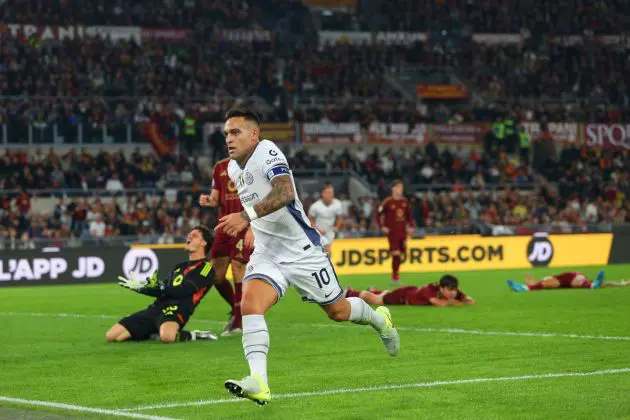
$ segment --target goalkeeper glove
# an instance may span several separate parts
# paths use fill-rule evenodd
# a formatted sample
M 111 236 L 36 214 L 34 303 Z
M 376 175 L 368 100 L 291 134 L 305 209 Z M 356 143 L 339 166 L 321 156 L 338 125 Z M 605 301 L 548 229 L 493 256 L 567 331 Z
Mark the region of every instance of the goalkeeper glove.
M 139 280 L 134 277 L 134 273 L 132 270 L 129 274 L 129 279 L 122 276 L 118 277 L 119 282 L 118 284 L 123 287 L 127 288 L 131 290 L 138 291 L 142 289 L 142 288 L 146 286 L 146 280 Z
M 156 270 L 150 277 L 146 277 L 146 282 L 144 287 L 148 289 L 155 289 L 162 288 L 162 284 L 160 280 L 158 278 L 158 274 Z

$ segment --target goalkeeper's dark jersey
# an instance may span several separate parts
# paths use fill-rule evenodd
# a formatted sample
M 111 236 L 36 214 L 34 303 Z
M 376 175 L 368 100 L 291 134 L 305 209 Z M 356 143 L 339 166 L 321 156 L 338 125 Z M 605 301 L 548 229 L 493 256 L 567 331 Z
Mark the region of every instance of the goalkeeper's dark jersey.
M 180 263 L 172 270 L 168 278 L 159 282 L 159 287 L 153 288 L 145 288 L 140 292 L 157 298 L 154 304 L 161 304 L 165 302 L 177 301 L 182 304 L 192 305 L 193 308 L 197 306 L 202 299 L 213 286 L 215 279 L 215 272 L 210 262 L 206 259 L 201 259 Z

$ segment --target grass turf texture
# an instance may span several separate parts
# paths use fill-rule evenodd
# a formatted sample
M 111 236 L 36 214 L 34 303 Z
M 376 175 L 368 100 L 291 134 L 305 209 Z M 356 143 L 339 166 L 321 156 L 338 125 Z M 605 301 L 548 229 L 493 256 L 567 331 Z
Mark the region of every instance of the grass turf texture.
M 478 301 L 476 306 L 463 308 L 391 307 L 395 322 L 401 330 L 401 354 L 396 358 L 389 358 L 371 327 L 332 323 L 316 305 L 302 303 L 295 292 L 290 292 L 267 316 L 271 337 L 269 372 L 272 395 L 351 388 L 555 373 L 578 373 L 630 367 L 630 341 L 563 337 L 558 335 L 630 336 L 630 288 L 561 290 L 513 293 L 504 285 L 507 278 L 522 281 L 524 270 L 457 273 L 463 290 Z M 108 344 L 103 341 L 106 330 L 122 316 L 147 306 L 151 300 L 112 284 L 95 285 L 0 288 L 0 349 L 0 396 L 47 401 L 108 409 L 230 398 L 222 384 L 228 378 L 239 379 L 248 373 L 239 336 L 214 342 L 196 342 L 165 345 L 156 342 Z M 591 376 L 523 379 L 511 381 L 471 383 L 277 399 L 262 409 L 247 401 L 144 410 L 136 413 L 177 418 L 272 418 L 276 419 L 313 418 L 555 418 L 630 418 L 630 372 Z M 210 329 L 218 333 L 227 317 L 227 306 L 212 290 L 190 321 L 189 329 Z M 0 413 L 21 413 L 27 418 L 45 418 L 42 414 L 82 418 L 106 418 L 102 415 L 20 405 L 0 401 Z M 426 328 L 547 333 L 559 334 L 550 337 L 490 335 L 422 331 Z M 342 277 L 342 284 L 362 289 L 370 285 L 388 288 L 387 275 Z M 606 267 L 606 279 L 630 278 L 630 265 Z M 437 280 L 438 274 L 402 275 L 404 284 L 418 284 Z M 559 270 L 539 269 L 529 271 L 537 277 Z M 580 270 L 593 278 L 599 268 L 590 267 Z

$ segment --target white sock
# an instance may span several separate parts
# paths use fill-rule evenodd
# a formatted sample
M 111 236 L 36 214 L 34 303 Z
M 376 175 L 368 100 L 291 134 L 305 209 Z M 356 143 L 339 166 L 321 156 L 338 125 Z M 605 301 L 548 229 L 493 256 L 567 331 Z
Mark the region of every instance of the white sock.
M 376 331 L 380 332 L 385 328 L 386 322 L 384 316 L 374 310 L 363 300 L 357 297 L 350 297 L 346 299 L 350 302 L 351 310 L 349 320 L 354 323 L 364 325 L 371 325 Z
M 267 357 L 270 340 L 266 322 L 263 315 L 243 315 L 242 320 L 243 328 L 242 341 L 245 357 L 249 363 L 251 375 L 259 375 L 267 385 Z

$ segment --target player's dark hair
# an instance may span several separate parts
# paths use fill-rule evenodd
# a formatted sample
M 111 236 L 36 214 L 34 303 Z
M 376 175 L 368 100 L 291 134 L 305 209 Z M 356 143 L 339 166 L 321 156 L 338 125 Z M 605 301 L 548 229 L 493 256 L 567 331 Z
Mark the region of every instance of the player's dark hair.
M 439 285 L 441 287 L 443 287 L 449 289 L 457 289 L 458 287 L 458 280 L 455 276 L 451 275 L 444 275 L 440 278 Z
M 239 107 L 235 107 L 227 111 L 225 115 L 225 121 L 231 118 L 238 117 L 243 117 L 247 121 L 254 122 L 258 126 L 260 126 L 260 119 L 257 113 L 251 109 Z
M 329 182 L 325 182 L 327 183 L 324 183 L 321 189 L 321 193 L 322 192 L 328 188 L 334 187 L 335 186 L 331 183 Z
M 214 238 L 213 231 L 204 225 L 199 225 L 195 227 L 191 230 L 196 230 L 200 232 L 204 241 L 206 242 L 204 249 L 205 254 L 209 253 L 213 243 Z
M 403 181 L 399 179 L 397 179 L 393 181 L 391 187 L 392 185 L 392 188 L 398 185 L 402 185 L 403 183 Z

